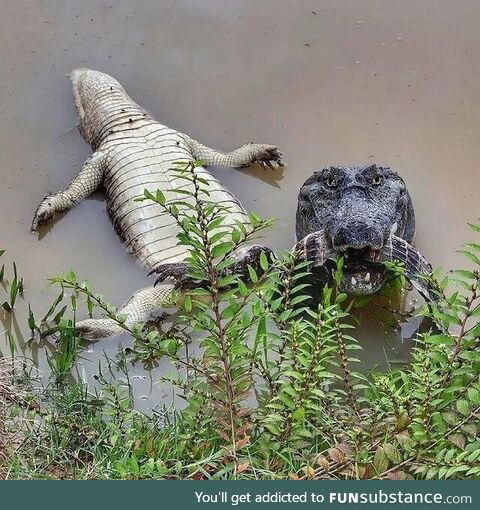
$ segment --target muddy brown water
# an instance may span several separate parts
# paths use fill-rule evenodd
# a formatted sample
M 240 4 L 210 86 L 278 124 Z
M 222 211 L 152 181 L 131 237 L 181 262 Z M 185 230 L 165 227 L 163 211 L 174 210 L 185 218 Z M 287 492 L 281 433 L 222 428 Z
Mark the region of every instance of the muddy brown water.
M 462 262 L 454 250 L 470 236 L 466 223 L 480 216 L 478 196 L 480 149 L 480 30 L 480 5 L 477 1 L 417 0 L 344 0 L 340 1 L 224 0 L 102 1 L 1 1 L 0 42 L 0 245 L 8 250 L 6 261 L 15 260 L 25 280 L 25 296 L 39 316 L 56 293 L 45 280 L 55 273 L 73 269 L 80 278 L 86 278 L 113 303 L 118 305 L 148 281 L 142 269 L 126 254 L 106 216 L 101 195 L 92 196 L 69 212 L 41 239 L 28 230 L 37 203 L 48 192 L 66 186 L 91 152 L 79 135 L 68 73 L 76 66 L 88 66 L 114 75 L 126 88 L 134 99 L 149 109 L 162 122 L 187 133 L 206 144 L 226 150 L 252 140 L 278 144 L 289 166 L 281 173 L 252 168 L 244 171 L 212 169 L 248 209 L 279 219 L 268 240 L 274 249 L 292 246 L 297 191 L 310 173 L 326 165 L 374 162 L 392 165 L 406 179 L 418 214 L 416 244 L 435 266 L 452 267 Z M 415 323 L 404 324 L 400 332 L 386 329 L 371 313 L 365 313 L 358 334 L 362 343 L 365 366 L 407 359 L 410 345 L 404 338 L 414 330 Z M 163 361 L 152 376 L 138 364 L 131 371 L 135 394 L 144 410 L 170 400 L 170 391 L 154 385 L 157 375 L 167 368 Z M 129 342 L 126 338 L 99 342 L 83 352 L 79 375 L 89 379 L 104 351 L 113 356 L 121 343 L 124 348 Z M 19 349 L 36 359 L 45 370 L 45 349 L 31 349 L 19 338 Z M 18 314 L 19 332 L 26 334 L 20 301 Z

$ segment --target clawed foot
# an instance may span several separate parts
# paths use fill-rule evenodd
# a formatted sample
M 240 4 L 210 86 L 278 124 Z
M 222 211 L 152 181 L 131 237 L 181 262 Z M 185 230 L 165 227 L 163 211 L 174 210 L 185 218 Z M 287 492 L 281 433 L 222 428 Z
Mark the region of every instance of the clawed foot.
M 258 148 L 256 153 L 252 162 L 258 162 L 265 170 L 267 167 L 274 170 L 274 164 L 280 167 L 284 167 L 284 163 L 282 161 L 282 154 L 276 146 L 272 145 L 262 144 L 258 144 Z
M 191 288 L 195 286 L 194 280 L 188 276 L 188 264 L 184 263 L 172 263 L 170 264 L 161 264 L 150 272 L 149 276 L 156 273 L 157 277 L 154 286 L 167 280 L 173 280 L 177 289 L 182 289 Z
M 52 220 L 57 213 L 57 211 L 53 202 L 53 195 L 47 195 L 42 201 L 38 207 L 35 213 L 31 226 L 31 231 L 34 232 L 42 225 Z
M 262 267 L 261 258 L 263 253 L 267 256 L 267 260 L 274 261 L 275 255 L 271 249 L 262 245 L 252 245 L 237 249 L 233 255 L 236 261 L 226 268 L 220 271 L 219 276 L 223 277 L 234 274 L 238 274 L 242 278 L 248 280 L 250 276 L 249 265 L 259 274 L 262 274 L 266 270 Z M 174 263 L 170 264 L 162 264 L 153 270 L 148 274 L 158 274 L 154 286 L 166 280 L 173 280 L 177 290 L 188 290 L 205 286 L 208 282 L 194 278 L 189 275 L 189 267 L 187 263 Z

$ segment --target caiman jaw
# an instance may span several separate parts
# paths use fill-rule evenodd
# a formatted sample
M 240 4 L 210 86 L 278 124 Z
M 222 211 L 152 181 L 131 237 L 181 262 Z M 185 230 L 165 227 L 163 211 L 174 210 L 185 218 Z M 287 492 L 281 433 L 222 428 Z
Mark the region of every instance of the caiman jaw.
M 379 290 L 386 276 L 386 270 L 383 264 L 379 263 L 380 257 L 380 250 L 375 250 L 367 247 L 362 249 L 347 249 L 340 254 L 344 257 L 343 277 L 340 286 L 341 290 L 350 294 L 357 295 L 366 295 L 374 293 Z
M 341 290 L 351 294 L 371 294 L 379 290 L 384 281 L 387 272 L 384 262 L 400 262 L 404 264 L 404 275 L 426 300 L 434 299 L 435 293 L 424 276 L 431 274 L 432 268 L 423 255 L 405 240 L 392 234 L 380 250 L 365 248 L 359 250 L 349 249 L 337 253 L 328 241 L 325 231 L 321 230 L 307 235 L 296 244 L 293 249 L 302 259 L 310 261 L 310 271 L 316 271 L 327 266 L 327 261 L 343 255 L 344 261 L 344 274 L 340 286 Z
M 369 249 L 366 252 L 366 259 L 370 261 L 376 262 L 376 261 L 380 260 L 380 258 L 381 250 Z M 342 255 L 346 261 L 349 257 L 349 252 L 351 252 L 352 251 L 348 249 L 346 251 L 342 252 Z

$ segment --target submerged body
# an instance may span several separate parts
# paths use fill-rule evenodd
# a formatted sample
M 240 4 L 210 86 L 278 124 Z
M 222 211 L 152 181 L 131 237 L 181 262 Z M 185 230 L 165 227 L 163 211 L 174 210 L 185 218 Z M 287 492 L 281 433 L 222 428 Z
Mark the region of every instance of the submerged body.
M 184 260 L 187 254 L 186 247 L 177 244 L 178 227 L 174 219 L 158 204 L 148 201 L 138 202 L 134 199 L 142 195 L 145 189 L 163 191 L 168 199 L 185 199 L 185 195 L 176 195 L 173 190 L 190 185 L 171 170 L 173 162 L 201 160 L 207 165 L 242 167 L 258 162 L 271 167 L 273 162 L 281 165 L 280 154 L 275 146 L 249 143 L 230 153 L 223 153 L 207 147 L 189 137 L 156 121 L 149 113 L 130 98 L 123 87 L 112 77 L 101 72 L 79 68 L 71 73 L 76 106 L 80 119 L 79 131 L 95 152 L 87 161 L 79 174 L 66 189 L 45 197 L 37 209 L 32 224 L 33 231 L 59 213 L 68 209 L 102 186 L 105 191 L 108 213 L 116 230 L 128 251 L 148 270 L 166 263 L 175 263 Z M 248 216 L 236 198 L 202 166 L 194 170 L 209 183 L 210 200 L 228 208 L 227 225 L 233 225 L 239 221 L 248 226 Z M 122 311 L 127 310 L 128 322 L 133 323 L 148 319 L 151 311 L 159 307 L 171 290 L 171 284 L 156 288 L 144 289 L 133 297 Z M 78 324 L 85 335 L 94 338 L 119 332 L 112 322 L 89 320 Z

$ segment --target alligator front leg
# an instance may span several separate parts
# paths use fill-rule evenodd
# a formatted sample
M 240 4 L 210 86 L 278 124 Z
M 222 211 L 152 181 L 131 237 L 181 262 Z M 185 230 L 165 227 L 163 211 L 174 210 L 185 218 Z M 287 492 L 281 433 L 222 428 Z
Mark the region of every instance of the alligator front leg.
M 54 194 L 46 196 L 39 205 L 34 216 L 31 227 L 31 231 L 36 231 L 38 227 L 54 218 L 57 214 L 67 210 L 95 191 L 99 187 L 103 180 L 104 171 L 106 164 L 106 156 L 102 151 L 97 151 L 86 161 L 81 171 L 69 185 L 68 187 Z
M 264 167 L 273 168 L 273 163 L 279 166 L 284 165 L 281 159 L 282 155 L 276 146 L 272 145 L 251 143 L 244 145 L 228 153 L 224 153 L 208 147 L 190 138 L 188 141 L 190 149 L 194 158 L 203 161 L 206 166 L 245 167 L 257 162 Z
M 244 281 L 250 281 L 249 265 L 253 268 L 257 274 L 261 274 L 263 270 L 260 263 L 260 257 L 262 252 L 266 254 L 271 260 L 275 256 L 272 250 L 266 246 L 258 245 L 243 247 L 237 250 L 233 255 L 237 261 L 233 264 L 220 272 L 219 277 L 224 277 L 229 275 L 236 274 Z M 188 272 L 189 264 L 180 262 L 181 263 L 161 264 L 149 274 L 157 274 L 157 278 L 154 285 L 167 280 L 173 280 L 176 288 L 180 290 L 185 290 L 195 288 L 204 287 L 208 284 L 206 280 L 197 280 L 189 276 Z

